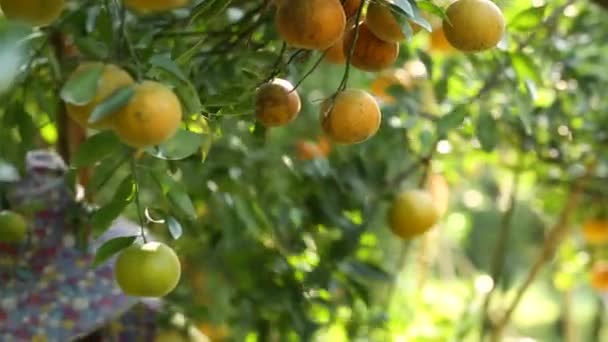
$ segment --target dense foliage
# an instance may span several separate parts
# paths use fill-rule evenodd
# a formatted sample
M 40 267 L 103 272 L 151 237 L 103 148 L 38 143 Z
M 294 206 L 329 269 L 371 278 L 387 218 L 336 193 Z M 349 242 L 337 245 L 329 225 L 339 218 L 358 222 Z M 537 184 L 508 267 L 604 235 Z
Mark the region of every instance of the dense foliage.
M 544 341 L 600 340 L 604 306 L 590 286 L 589 273 L 595 261 L 607 256 L 605 246 L 589 244 L 578 227 L 589 220 L 605 216 L 608 191 L 608 73 L 608 26 L 605 9 L 589 1 L 496 1 L 506 17 L 507 33 L 497 48 L 476 54 L 432 49 L 430 15 L 441 16 L 446 1 L 394 0 L 396 13 L 424 28 L 401 43 L 396 67 L 407 75 L 409 86 L 387 86 L 381 102 L 382 122 L 377 135 L 362 143 L 348 146 L 332 143 L 326 152 L 314 157 L 301 154 L 302 142 L 318 142 L 322 133 L 319 117 L 320 103 L 345 86 L 370 90 L 380 74 L 323 62 L 323 52 L 290 48 L 278 38 L 273 19 L 275 8 L 271 1 L 197 0 L 189 7 L 141 16 L 123 7 L 120 1 L 69 1 L 61 17 L 51 25 L 36 30 L 0 18 L 0 181 L 10 178 L 10 164 L 22 170 L 25 151 L 41 146 L 56 146 L 69 160 L 74 176 L 86 183 L 88 199 L 98 205 L 90 214 L 93 235 L 100 235 L 120 213 L 145 222 L 152 232 L 175 248 L 184 270 L 179 287 L 167 297 L 171 310 L 183 312 L 196 324 L 237 341 L 338 341 L 342 340 L 407 341 L 478 341 L 480 335 L 529 336 Z M 82 78 L 66 87 L 68 77 L 81 61 L 107 61 L 126 69 L 137 80 L 156 80 L 174 89 L 183 107 L 184 124 L 172 139 L 159 147 L 144 149 L 137 156 L 110 131 L 90 131 L 86 141 L 66 116 L 64 100 L 91 94 L 91 79 Z M 387 209 L 400 189 L 430 188 L 438 205 L 450 205 L 437 226 L 421 238 L 404 241 L 392 233 L 387 224 Z M 297 119 L 282 128 L 265 128 L 254 120 L 256 87 L 276 75 L 292 81 L 300 95 L 303 109 Z M 126 92 L 103 104 L 100 113 L 123 104 L 129 96 Z M 116 244 L 105 249 L 106 257 L 118 251 Z

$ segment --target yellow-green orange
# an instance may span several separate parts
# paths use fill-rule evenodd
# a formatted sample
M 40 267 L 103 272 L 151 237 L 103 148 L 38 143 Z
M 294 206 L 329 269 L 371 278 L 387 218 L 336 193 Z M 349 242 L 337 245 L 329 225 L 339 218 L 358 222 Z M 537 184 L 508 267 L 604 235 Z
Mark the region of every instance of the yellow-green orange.
M 340 0 L 287 0 L 279 2 L 275 17 L 275 25 L 280 37 L 288 44 L 293 47 L 305 49 L 320 50 L 324 50 L 328 48 L 338 41 L 344 32 L 346 21 L 345 13 L 342 7 Z
M 45 26 L 50 24 L 56 20 L 60 15 L 64 7 L 65 1 L 63 0 L 0 0 L 0 7 L 7 18 L 27 23 L 34 26 Z
M 177 131 L 181 124 L 182 116 L 182 110 L 180 102 L 178 98 L 172 90 L 160 83 L 152 81 L 145 81 L 135 86 L 135 93 L 120 115 L 116 116 L 114 129 L 121 140 L 132 147 L 141 148 L 162 144 L 173 136 Z
M 124 293 L 131 296 L 146 297 L 163 297 L 172 291 L 177 285 L 180 279 L 181 273 L 181 265 L 178 257 L 170 247 L 160 242 L 149 242 L 141 245 L 133 245 L 124 250 L 118 255 L 115 266 L 115 278 L 117 283 Z
M 25 240 L 27 236 L 27 223 L 24 217 L 21 215 L 12 211 L 4 210 L 0 212 L 0 242 L 11 243 L 17 243 L 21 242 Z
M 75 105 L 70 103 L 66 103 L 66 110 L 70 118 L 79 124 L 83 128 L 88 127 L 98 129 L 109 129 L 113 128 L 114 120 L 115 116 L 120 116 L 125 107 L 119 109 L 93 124 L 88 123 L 89 118 L 95 107 L 106 99 L 119 89 L 134 83 L 133 78 L 124 70 L 112 64 L 105 64 L 103 68 L 97 87 L 96 93 L 93 99 L 87 105 Z M 92 68 L 101 66 L 102 62 L 85 62 L 78 66 L 76 70 L 70 76 L 71 79 Z
M 426 191 L 420 190 L 410 190 L 399 193 L 394 200 L 388 214 L 388 220 L 391 230 L 398 236 L 404 239 L 410 239 L 423 234 L 433 227 L 438 220 L 440 215 L 439 211 L 434 204 L 432 195 Z
M 505 20 L 503 14 L 498 6 L 489 0 L 457 0 L 450 5 L 446 11 L 447 18 L 443 22 L 443 28 L 445 36 L 449 43 L 454 47 L 459 50 L 467 52 L 477 52 L 493 48 L 499 43 L 505 31 Z
M 324 132 L 330 139 L 338 143 L 345 144 L 354 144 L 362 142 L 375 135 L 380 126 L 381 120 L 381 112 L 375 99 L 368 93 L 359 89 L 346 89 L 336 95 L 333 101 L 327 100 L 321 107 L 320 118 Z
M 297 116 L 301 108 L 301 101 L 299 96 L 293 85 L 289 81 L 282 79 L 276 78 L 271 81 L 260 86 L 256 95 L 256 104 L 255 115 L 258 121 L 267 127 L 280 126 L 284 125 L 294 120 Z

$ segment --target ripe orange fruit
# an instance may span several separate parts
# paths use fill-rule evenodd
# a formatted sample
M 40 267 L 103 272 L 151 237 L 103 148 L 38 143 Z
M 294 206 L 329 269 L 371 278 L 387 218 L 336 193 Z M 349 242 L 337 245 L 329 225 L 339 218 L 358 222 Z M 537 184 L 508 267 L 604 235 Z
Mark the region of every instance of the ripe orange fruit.
M 505 31 L 505 20 L 503 14 L 498 6 L 489 0 L 457 0 L 447 8 L 446 13 L 448 20 L 443 20 L 443 27 L 446 37 L 450 44 L 461 51 L 472 52 L 476 52 L 486 50 L 495 47 L 501 39 Z
M 65 0 L 0 0 L 0 7 L 5 16 L 9 19 L 21 21 L 34 26 L 45 26 L 50 24 L 58 18 L 63 10 L 65 4 Z
M 140 13 L 144 14 L 152 12 L 166 11 L 182 7 L 184 7 L 190 3 L 190 0 L 123 0 L 124 4 L 128 7 Z
M 359 25 L 359 34 L 356 42 L 351 60 L 352 65 L 364 71 L 379 71 L 392 65 L 397 59 L 399 52 L 399 44 L 383 41 L 371 32 L 367 24 L 364 22 Z M 344 53 L 348 54 L 354 41 L 356 32 L 355 27 L 345 32 L 344 41 Z
M 364 91 L 359 89 L 346 89 L 336 95 L 334 99 L 325 101 L 321 107 L 320 118 L 324 132 L 333 141 L 344 144 L 354 144 L 362 142 L 374 135 L 378 131 L 381 121 L 381 113 L 376 101 L 371 95 Z
M 357 12 L 361 4 L 361 0 L 341 0 L 342 2 L 342 6 L 343 6 L 346 17 L 346 18 L 350 18 L 350 17 L 355 15 Z
M 177 285 L 180 279 L 181 273 L 181 265 L 178 257 L 170 247 L 160 242 L 149 242 L 141 245 L 133 245 L 122 251 L 117 257 L 114 271 L 116 280 L 119 286 L 125 294 L 132 296 L 145 297 L 163 297 L 172 291 Z
M 265 127 L 281 126 L 293 121 L 299 113 L 301 108 L 301 101 L 299 96 L 293 85 L 289 81 L 282 79 L 276 78 L 258 88 L 256 96 L 256 105 L 255 116 Z
M 9 243 L 18 243 L 22 242 L 26 239 L 27 235 L 27 229 L 28 225 L 24 217 L 21 215 L 12 211 L 4 210 L 0 212 L 0 242 Z
M 329 63 L 334 64 L 345 64 L 346 60 L 346 56 L 344 52 L 343 35 L 342 35 L 339 40 L 327 49 L 325 53 L 324 60 Z
M 431 52 L 440 53 L 449 53 L 455 51 L 455 48 L 451 45 L 447 39 L 442 25 L 434 28 L 430 35 L 430 48 L 429 46 Z
M 400 24 L 388 4 L 375 2 L 373 2 L 368 5 L 365 21 L 371 32 L 379 38 L 387 42 L 399 42 L 407 38 Z M 420 31 L 420 26 L 416 25 L 411 28 Z
M 93 124 L 88 123 L 89 118 L 96 106 L 102 102 L 120 88 L 133 84 L 134 80 L 126 71 L 112 64 L 104 64 L 102 73 L 98 82 L 96 94 L 92 100 L 87 104 L 82 106 L 66 103 L 66 111 L 70 118 L 84 128 L 88 127 L 96 129 L 109 129 L 113 128 L 114 122 L 114 117 L 123 115 L 124 107 Z M 91 69 L 91 68 L 101 66 L 102 62 L 86 62 L 79 65 L 69 78 L 72 79 L 81 73 Z
M 602 260 L 595 262 L 591 270 L 591 286 L 596 290 L 602 292 L 608 291 L 608 261 Z
M 439 218 L 440 214 L 434 203 L 432 195 L 426 191 L 420 190 L 410 190 L 398 194 L 389 210 L 388 217 L 389 225 L 392 231 L 398 236 L 404 239 L 410 239 L 425 233 L 435 225 Z
M 329 153 L 331 149 L 329 141 L 324 137 L 320 137 L 318 142 L 308 141 L 302 140 L 297 142 L 296 147 L 298 158 L 302 160 L 309 160 L 326 157 Z
M 115 130 L 120 139 L 127 144 L 136 148 L 142 148 L 161 144 L 171 138 L 179 128 L 182 118 L 182 110 L 180 102 L 178 98 L 172 90 L 160 83 L 152 81 L 145 81 L 135 86 L 135 93 L 120 115 L 115 116 Z
M 371 93 L 381 100 L 388 103 L 395 103 L 396 99 L 391 95 L 389 94 L 388 89 L 395 86 L 400 86 L 407 90 L 411 90 L 413 86 L 411 77 L 408 72 L 403 69 L 388 69 L 381 72 L 373 81 L 370 87 Z
M 595 219 L 587 222 L 583 225 L 582 230 L 583 235 L 585 240 L 590 244 L 595 245 L 600 245 L 608 243 L 608 220 Z
M 324 50 L 328 48 L 338 41 L 344 32 L 346 20 L 344 10 L 342 7 L 340 0 L 291 0 L 279 2 L 275 18 L 275 25 L 280 37 L 288 44 L 294 47 L 313 50 Z

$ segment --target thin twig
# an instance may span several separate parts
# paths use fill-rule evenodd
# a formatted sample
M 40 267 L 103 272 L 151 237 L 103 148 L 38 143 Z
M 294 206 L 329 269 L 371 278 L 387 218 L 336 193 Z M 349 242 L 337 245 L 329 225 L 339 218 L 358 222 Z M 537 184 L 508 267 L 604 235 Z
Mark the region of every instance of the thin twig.
M 144 225 L 144 220 L 143 213 L 140 200 L 140 194 L 139 181 L 137 171 L 136 159 L 132 155 L 130 164 L 133 177 L 135 184 L 135 199 L 137 214 L 140 226 L 140 234 L 145 244 L 147 241 L 145 234 Z
M 566 203 L 560 215 L 558 220 L 552 227 L 547 235 L 542 251 L 530 269 L 524 281 L 517 291 L 514 298 L 508 306 L 503 316 L 498 322 L 493 330 L 492 341 L 499 341 L 505 328 L 522 299 L 524 294 L 539 274 L 545 264 L 553 255 L 555 250 L 565 235 L 569 227 L 570 220 L 575 210 L 579 203 L 583 191 L 584 185 L 593 174 L 596 165 L 595 161 L 588 165 L 586 172 L 573 186 Z

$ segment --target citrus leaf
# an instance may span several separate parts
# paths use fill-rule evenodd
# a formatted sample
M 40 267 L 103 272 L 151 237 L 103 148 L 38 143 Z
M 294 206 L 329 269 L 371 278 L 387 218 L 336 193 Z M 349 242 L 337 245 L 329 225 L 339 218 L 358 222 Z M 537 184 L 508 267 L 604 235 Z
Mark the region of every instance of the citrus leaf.
M 437 122 L 437 131 L 439 136 L 443 136 L 452 130 L 460 126 L 463 122 L 467 114 L 465 110 L 461 108 L 457 108 L 449 113 L 439 118 Z
M 165 221 L 168 227 L 169 231 L 171 235 L 175 240 L 179 239 L 182 235 L 183 234 L 183 230 L 182 226 L 177 219 L 172 216 L 165 216 Z
M 496 146 L 498 141 L 498 132 L 495 119 L 491 115 L 487 114 L 481 114 L 478 119 L 477 124 L 476 131 L 477 137 L 481 145 L 483 150 L 487 152 L 491 152 Z
M 105 262 L 113 256 L 124 249 L 132 245 L 135 240 L 136 240 L 137 236 L 126 236 L 124 237 L 119 237 L 111 239 L 107 241 L 101 246 L 100 246 L 95 255 L 92 266 L 96 267 L 100 265 Z
M 67 103 L 68 103 L 80 106 L 88 104 L 95 96 L 103 69 L 103 65 L 96 65 L 79 73 L 67 81 L 61 90 L 60 95 L 61 99 Z
M 156 55 L 152 57 L 149 61 L 151 65 L 161 68 L 170 73 L 174 76 L 180 80 L 184 82 L 188 82 L 189 81 L 187 77 L 180 68 L 168 55 L 164 54 L 159 54 L 161 55 Z
M 125 106 L 131 99 L 135 93 L 135 89 L 133 85 L 129 85 L 120 88 L 114 92 L 95 107 L 89 118 L 88 123 L 95 123 L 115 112 Z
M 79 168 L 92 165 L 119 151 L 123 149 L 123 145 L 115 134 L 110 131 L 104 131 L 87 138 L 79 147 L 73 159 L 72 163 L 74 167 Z
M 197 152 L 207 139 L 207 135 L 191 132 L 180 128 L 173 137 L 161 145 L 156 147 L 149 148 L 145 151 L 156 158 L 167 160 L 179 160 L 187 158 Z
M 132 175 L 128 175 L 119 185 L 111 202 L 100 208 L 93 214 L 91 221 L 93 228 L 94 236 L 98 236 L 107 230 L 115 220 L 133 200 L 136 189 L 136 185 Z
M 515 15 L 509 24 L 509 29 L 512 29 L 522 31 L 527 31 L 536 28 L 541 24 L 543 20 L 545 15 L 546 5 L 536 7 L 531 7 L 524 10 Z

